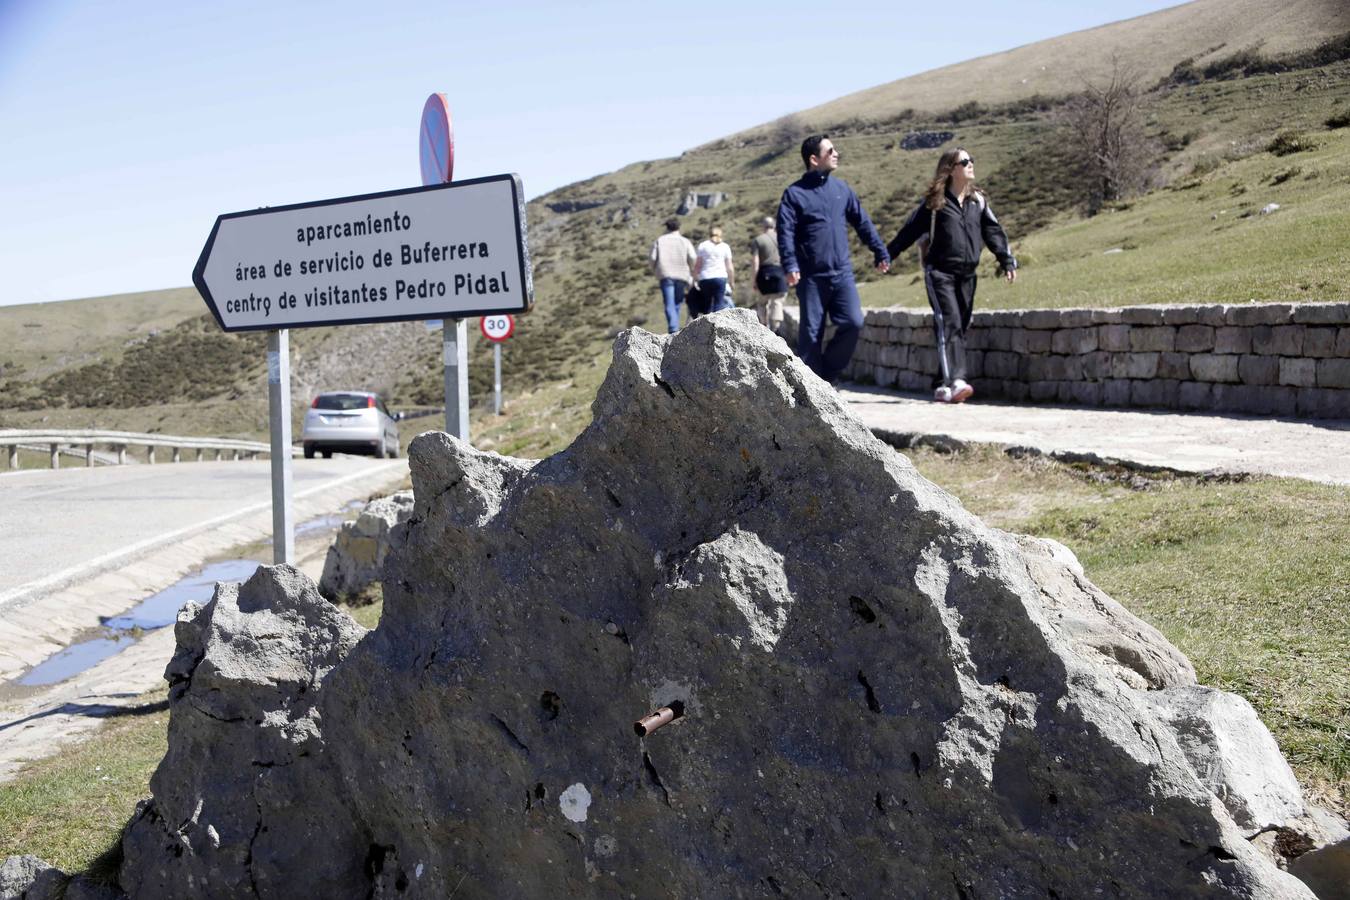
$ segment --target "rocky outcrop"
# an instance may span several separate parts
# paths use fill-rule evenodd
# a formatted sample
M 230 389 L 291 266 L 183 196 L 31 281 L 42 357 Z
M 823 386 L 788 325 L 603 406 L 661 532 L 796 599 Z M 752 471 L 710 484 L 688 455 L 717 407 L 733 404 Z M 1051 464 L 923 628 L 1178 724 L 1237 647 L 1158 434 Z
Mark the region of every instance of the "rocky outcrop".
M 1290 785 L 1256 782 L 1225 734 L 1264 730 L 1245 708 L 1197 686 L 1190 663 L 1160 635 L 1091 585 L 1066 549 L 989 529 L 877 439 L 746 310 L 703 317 L 674 336 L 623 333 L 587 430 L 565 451 L 538 464 L 480 452 L 441 433 L 423 434 L 410 445 L 415 510 L 385 567 L 383 619 L 365 636 L 290 568 L 264 567 L 249 581 L 180 616 L 171 690 L 170 748 L 124 841 L 123 885 L 135 897 L 754 897 L 758 896 L 1308 898 L 1314 895 L 1249 837 L 1252 827 L 1284 829 L 1308 808 Z M 662 706 L 679 717 L 640 739 L 633 721 Z M 1256 739 L 1253 750 L 1269 764 L 1271 745 Z
M 900 141 L 901 148 L 905 150 L 934 149 L 939 147 L 956 137 L 952 131 L 913 131 L 906 134 Z
M 386 497 L 377 498 L 366 505 L 355 520 L 343 523 L 333 543 L 328 550 L 318 589 L 324 597 L 337 602 L 359 600 L 371 585 L 382 580 L 384 562 L 395 539 L 395 530 L 410 517 L 413 507 L 412 491 L 401 491 Z
M 730 195 L 723 192 L 688 192 L 677 209 L 677 215 L 687 215 L 697 208 L 711 209 L 730 199 Z

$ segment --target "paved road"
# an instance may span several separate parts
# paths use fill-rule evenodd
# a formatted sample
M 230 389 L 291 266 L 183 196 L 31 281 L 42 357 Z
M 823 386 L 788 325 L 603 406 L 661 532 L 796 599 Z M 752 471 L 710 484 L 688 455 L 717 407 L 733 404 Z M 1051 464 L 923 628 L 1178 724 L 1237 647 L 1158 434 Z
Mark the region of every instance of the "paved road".
M 842 384 L 839 393 L 866 425 L 880 436 L 904 441 L 920 435 L 929 440 L 941 436 L 963 442 L 1025 447 L 1069 459 L 1088 459 L 1189 472 L 1243 472 L 1301 478 L 1324 483 L 1350 485 L 1350 421 L 1281 420 L 1237 415 L 1207 415 L 1153 411 L 1061 407 L 977 401 L 956 405 L 934 403 L 928 398 L 870 387 Z
M 74 576 L 96 571 L 145 549 L 172 542 L 251 512 L 271 509 L 270 462 L 263 460 L 21 471 L 0 477 L 0 607 L 38 582 L 60 583 L 65 575 Z M 296 499 L 347 481 L 358 482 L 383 474 L 388 481 L 407 471 L 406 460 L 379 461 L 353 457 L 294 461 L 292 469 L 293 495 Z

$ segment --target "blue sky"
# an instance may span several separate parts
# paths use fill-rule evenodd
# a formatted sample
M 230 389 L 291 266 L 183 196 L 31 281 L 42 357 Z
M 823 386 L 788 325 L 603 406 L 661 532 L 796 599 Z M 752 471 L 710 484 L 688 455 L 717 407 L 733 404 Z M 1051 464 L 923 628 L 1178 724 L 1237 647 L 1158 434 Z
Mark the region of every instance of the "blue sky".
M 947 64 L 1175 5 L 1171 0 L 1030 0 L 921 4 L 856 0 L 648 4 L 628 2 L 328 2 L 153 0 L 0 0 L 0 305 L 50 301 L 189 285 L 192 267 L 218 213 L 415 186 L 418 182 L 417 135 L 421 106 L 432 91 L 447 93 L 455 123 L 457 179 L 516 171 L 531 196 L 641 160 L 672 156 L 694 145 L 851 92 Z

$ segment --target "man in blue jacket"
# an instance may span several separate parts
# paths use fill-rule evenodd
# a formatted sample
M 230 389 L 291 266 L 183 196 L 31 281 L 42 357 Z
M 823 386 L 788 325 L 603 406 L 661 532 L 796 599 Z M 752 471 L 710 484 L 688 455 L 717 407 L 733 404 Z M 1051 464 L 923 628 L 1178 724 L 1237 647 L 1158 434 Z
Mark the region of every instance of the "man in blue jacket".
M 833 383 L 848 365 L 864 325 L 861 305 L 853 275 L 846 225 L 852 225 L 861 240 L 873 251 L 876 267 L 882 273 L 889 271 L 891 257 L 854 191 L 841 179 L 830 177 L 839 164 L 839 154 L 827 135 L 810 135 L 802 144 L 801 153 L 807 172 L 785 190 L 776 216 L 781 261 L 789 286 L 795 286 L 800 306 L 797 354 L 817 375 Z M 833 339 L 822 348 L 825 313 L 837 329 Z

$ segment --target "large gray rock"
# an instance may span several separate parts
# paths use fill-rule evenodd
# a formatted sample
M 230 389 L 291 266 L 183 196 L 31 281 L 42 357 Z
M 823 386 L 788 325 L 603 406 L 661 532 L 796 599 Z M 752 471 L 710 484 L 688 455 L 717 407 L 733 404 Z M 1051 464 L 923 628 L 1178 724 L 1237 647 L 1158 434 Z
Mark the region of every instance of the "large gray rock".
M 1197 773 L 1198 712 L 1183 729 L 1153 698 L 1194 688 L 1191 665 L 1157 633 L 1105 596 L 1055 546 L 989 529 L 880 442 L 747 311 L 705 316 L 671 338 L 634 330 L 621 335 L 590 426 L 568 450 L 537 464 L 479 452 L 439 432 L 420 436 L 409 448 L 416 509 L 386 566 L 382 623 L 365 637 L 293 570 L 272 567 L 179 619 L 169 751 L 124 842 L 123 886 L 135 897 L 754 897 L 758 896 L 1308 898 L 1314 895 L 1248 841 L 1232 810 L 1265 808 L 1215 791 L 1250 789 L 1248 781 Z M 634 719 L 668 704 L 684 715 L 642 740 L 633 735 Z
M 366 505 L 355 520 L 343 523 L 333 543 L 329 548 L 319 583 L 320 594 L 332 601 L 357 599 L 366 588 L 382 579 L 384 561 L 397 537 L 396 529 L 410 518 L 413 507 L 413 492 L 401 491 L 386 497 L 377 498 Z
M 34 855 L 8 856 L 0 865 L 0 900 L 60 900 L 69 876 Z

